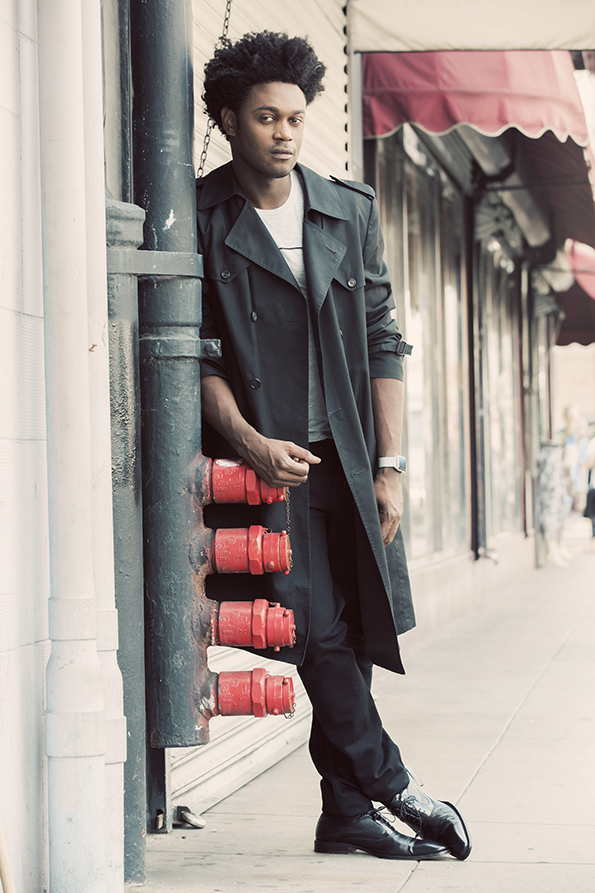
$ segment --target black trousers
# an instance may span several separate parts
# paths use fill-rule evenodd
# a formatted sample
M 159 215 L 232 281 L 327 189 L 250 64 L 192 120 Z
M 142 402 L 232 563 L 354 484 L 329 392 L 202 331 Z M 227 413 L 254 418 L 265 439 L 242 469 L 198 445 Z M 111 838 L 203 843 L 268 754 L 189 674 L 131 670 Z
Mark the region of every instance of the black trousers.
M 371 693 L 372 663 L 364 654 L 360 604 L 365 608 L 365 592 L 358 592 L 357 565 L 356 508 L 332 439 L 310 444 L 311 451 L 322 459 L 321 464 L 310 466 L 309 479 L 311 573 L 311 623 L 305 658 L 299 673 L 314 709 L 309 751 L 321 778 L 323 811 L 338 816 L 360 815 L 372 809 L 372 800 L 386 803 L 407 786 L 408 778 L 398 748 L 384 730 Z

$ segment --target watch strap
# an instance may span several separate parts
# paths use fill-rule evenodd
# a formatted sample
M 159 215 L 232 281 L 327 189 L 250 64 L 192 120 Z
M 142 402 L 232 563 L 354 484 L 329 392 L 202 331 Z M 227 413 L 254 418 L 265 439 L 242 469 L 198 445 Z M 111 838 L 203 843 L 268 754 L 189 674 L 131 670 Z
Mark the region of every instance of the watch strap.
M 392 468 L 401 473 L 406 471 L 407 464 L 405 457 L 397 455 L 396 456 L 386 457 L 379 457 L 378 462 L 378 468 L 388 467 Z

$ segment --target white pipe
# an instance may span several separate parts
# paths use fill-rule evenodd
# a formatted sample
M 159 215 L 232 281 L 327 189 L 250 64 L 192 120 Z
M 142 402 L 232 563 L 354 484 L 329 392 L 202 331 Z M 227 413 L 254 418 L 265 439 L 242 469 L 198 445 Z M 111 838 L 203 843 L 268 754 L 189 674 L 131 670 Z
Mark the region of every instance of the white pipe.
M 350 142 L 352 171 L 351 176 L 356 180 L 364 181 L 363 118 L 362 53 L 351 52 L 349 56 L 349 101 L 351 117 Z
M 89 355 L 92 450 L 93 563 L 97 604 L 97 647 L 102 668 L 103 695 L 106 710 L 105 805 L 106 856 L 105 865 L 107 890 L 114 893 L 124 889 L 124 764 L 126 757 L 126 722 L 123 712 L 123 682 L 117 660 L 118 638 L 118 622 L 115 600 L 113 521 L 111 462 L 109 361 L 103 118 L 103 88 L 101 10 L 99 0 L 90 0 L 82 5 L 83 43 L 84 47 L 83 70 L 86 195 L 87 273 L 89 324 Z
M 105 719 L 101 667 L 96 644 L 97 615 L 93 571 L 92 481 L 87 294 L 87 276 L 83 70 L 81 0 L 38 0 L 40 97 L 43 199 L 46 357 L 51 584 L 49 617 L 51 649 L 47 670 L 46 752 L 48 756 L 48 809 L 50 893 L 108 893 L 105 880 Z

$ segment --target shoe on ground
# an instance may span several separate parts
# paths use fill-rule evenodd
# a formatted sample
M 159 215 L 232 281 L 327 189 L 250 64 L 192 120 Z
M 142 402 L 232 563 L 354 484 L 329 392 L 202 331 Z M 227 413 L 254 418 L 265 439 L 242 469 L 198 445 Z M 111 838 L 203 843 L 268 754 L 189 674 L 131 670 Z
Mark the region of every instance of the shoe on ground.
M 361 850 L 369 854 L 380 858 L 406 860 L 423 860 L 447 853 L 447 846 L 428 840 L 421 840 L 401 834 L 395 830 L 391 823 L 375 809 L 366 814 L 350 817 L 340 817 L 323 813 L 318 821 L 314 848 L 316 853 L 337 854 L 348 854 Z
M 431 840 L 446 847 L 450 853 L 458 859 L 465 860 L 471 852 L 471 839 L 462 816 L 453 804 L 433 799 L 423 791 L 410 774 L 410 784 L 387 804 L 390 811 L 399 819 L 409 826 L 424 840 Z

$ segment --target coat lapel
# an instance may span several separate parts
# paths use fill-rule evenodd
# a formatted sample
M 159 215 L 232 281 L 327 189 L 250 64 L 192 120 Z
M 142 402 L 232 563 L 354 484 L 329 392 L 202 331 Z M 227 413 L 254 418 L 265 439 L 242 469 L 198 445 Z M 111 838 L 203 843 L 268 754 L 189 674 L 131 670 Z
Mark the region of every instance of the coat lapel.
M 325 299 L 332 281 L 346 253 L 346 245 L 315 221 L 324 222 L 324 217 L 342 220 L 348 219 L 337 193 L 336 189 L 332 183 L 305 167 L 298 165 L 298 169 L 302 176 L 305 189 L 304 257 L 311 305 L 318 314 Z
M 310 301 L 316 313 L 320 311 L 329 289 L 332 280 L 346 252 L 346 246 L 327 232 L 306 218 L 304 229 L 304 256 Z
M 249 202 L 245 202 L 244 206 L 225 241 L 226 246 L 237 252 L 256 264 L 297 287 L 295 279 L 272 237 L 254 209 Z
M 311 305 L 317 314 L 323 304 L 331 283 L 346 253 L 346 245 L 333 236 L 324 226 L 324 217 L 346 221 L 348 217 L 341 203 L 335 185 L 303 165 L 297 165 L 297 170 L 301 176 L 305 191 L 304 259 Z M 209 174 L 204 180 L 199 201 L 199 208 L 204 209 L 226 200 L 235 194 L 244 198 L 243 208 L 225 240 L 226 246 L 268 271 L 295 286 L 296 282 L 279 249 L 253 207 L 247 202 L 233 175 L 231 163 Z

